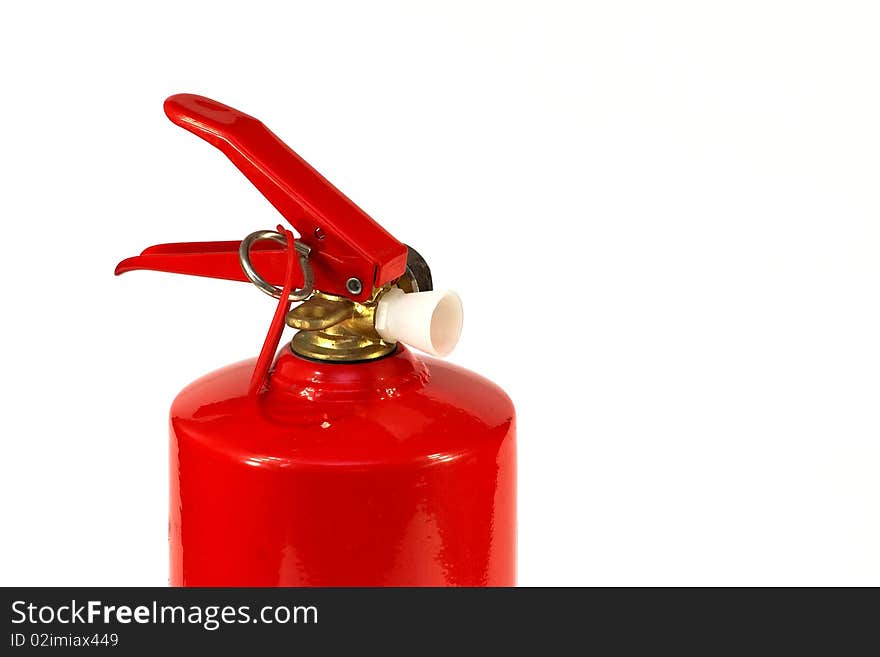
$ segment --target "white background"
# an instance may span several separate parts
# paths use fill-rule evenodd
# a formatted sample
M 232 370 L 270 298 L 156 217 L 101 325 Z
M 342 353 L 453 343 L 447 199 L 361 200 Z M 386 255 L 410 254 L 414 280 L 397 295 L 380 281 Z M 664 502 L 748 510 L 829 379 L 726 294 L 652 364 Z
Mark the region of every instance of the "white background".
M 115 263 L 153 243 L 233 238 L 276 225 L 280 216 L 219 152 L 166 120 L 161 101 L 176 91 L 205 94 L 257 116 L 388 229 L 428 257 L 438 286 L 458 289 L 466 303 L 466 333 L 452 360 L 494 379 L 514 398 L 520 418 L 519 579 L 522 585 L 880 584 L 880 83 L 880 18 L 870 2 L 446 2 L 300 2 L 4 3 L 0 12 L 0 213 L 4 229 L 2 268 L 3 337 L 0 584 L 163 585 L 167 576 L 167 408 L 178 389 L 204 372 L 257 353 L 275 305 L 249 285 L 150 273 L 112 277 Z

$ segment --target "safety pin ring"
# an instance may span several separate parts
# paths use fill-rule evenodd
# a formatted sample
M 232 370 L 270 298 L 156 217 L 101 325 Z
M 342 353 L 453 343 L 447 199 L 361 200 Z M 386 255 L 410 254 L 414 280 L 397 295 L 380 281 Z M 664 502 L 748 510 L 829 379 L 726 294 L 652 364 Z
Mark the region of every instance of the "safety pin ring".
M 250 260 L 250 250 L 254 243 L 264 240 L 271 240 L 287 246 L 287 241 L 284 235 L 275 231 L 264 230 L 252 233 L 243 239 L 239 248 L 239 258 L 244 274 L 255 286 L 266 294 L 275 298 L 280 298 L 282 289 L 269 283 L 256 272 Z M 298 241 L 294 242 L 304 279 L 303 288 L 294 288 L 289 295 L 289 301 L 302 301 L 309 297 L 314 289 L 314 274 L 308 259 L 311 251 L 310 247 Z

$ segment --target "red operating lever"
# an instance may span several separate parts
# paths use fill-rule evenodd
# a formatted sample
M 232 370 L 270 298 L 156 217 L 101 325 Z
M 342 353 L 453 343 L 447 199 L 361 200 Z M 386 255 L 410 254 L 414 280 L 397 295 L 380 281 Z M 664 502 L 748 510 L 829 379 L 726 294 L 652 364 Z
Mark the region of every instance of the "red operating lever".
M 370 298 L 373 289 L 393 280 L 405 273 L 407 254 L 406 248 L 256 119 L 239 111 L 207 98 L 190 94 L 173 95 L 165 101 L 165 112 L 171 120 L 220 149 L 278 210 L 300 234 L 299 240 L 311 248 L 309 262 L 314 273 L 315 289 L 361 301 Z M 148 269 L 236 280 L 247 280 L 238 261 L 239 242 L 197 242 L 160 245 L 148 248 L 140 255 L 123 261 L 116 268 L 117 275 L 135 269 Z M 283 286 L 287 259 L 284 245 L 262 242 L 254 245 L 251 262 L 263 278 L 274 285 Z M 362 291 L 355 295 L 345 282 L 355 277 L 362 285 Z M 296 286 L 301 283 L 303 273 L 297 272 Z

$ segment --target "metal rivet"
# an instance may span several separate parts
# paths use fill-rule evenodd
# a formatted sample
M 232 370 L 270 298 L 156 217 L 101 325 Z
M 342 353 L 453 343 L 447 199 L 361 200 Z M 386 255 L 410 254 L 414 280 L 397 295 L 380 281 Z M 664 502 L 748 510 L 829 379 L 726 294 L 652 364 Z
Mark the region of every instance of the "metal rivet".
M 363 291 L 363 287 L 362 283 L 359 278 L 354 277 L 350 277 L 346 282 L 346 288 L 348 292 L 354 295 L 359 295 Z
M 326 235 L 320 227 L 316 227 L 314 230 L 314 235 L 316 239 L 321 240 L 325 239 Z

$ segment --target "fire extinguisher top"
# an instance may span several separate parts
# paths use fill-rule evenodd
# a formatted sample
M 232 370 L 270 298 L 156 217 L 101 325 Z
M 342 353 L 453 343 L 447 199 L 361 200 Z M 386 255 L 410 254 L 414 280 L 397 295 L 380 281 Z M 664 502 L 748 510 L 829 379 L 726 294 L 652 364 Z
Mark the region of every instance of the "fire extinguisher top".
M 298 231 L 298 236 L 280 225 L 277 231 L 256 231 L 242 240 L 159 244 L 119 263 L 115 274 L 144 269 L 250 282 L 279 301 L 251 381 L 252 394 L 262 389 L 285 322 L 300 331 L 291 343 L 294 351 L 304 357 L 341 363 L 380 359 L 392 353 L 399 340 L 434 355 L 448 355 L 459 338 L 462 321 L 461 300 L 452 292 L 433 291 L 430 270 L 419 254 L 394 238 L 261 123 L 249 115 L 205 97 L 181 93 L 167 99 L 164 106 L 168 119 L 220 149 Z M 290 313 L 292 301 L 306 302 Z

